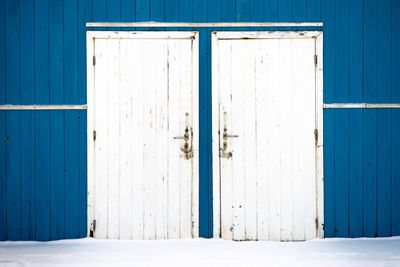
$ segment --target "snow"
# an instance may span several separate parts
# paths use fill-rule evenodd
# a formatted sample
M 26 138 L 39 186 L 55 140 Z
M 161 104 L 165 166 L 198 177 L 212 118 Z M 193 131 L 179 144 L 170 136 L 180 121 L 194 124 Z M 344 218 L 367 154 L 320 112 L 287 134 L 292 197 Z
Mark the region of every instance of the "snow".
M 334 239 L 316 239 L 304 242 L 295 242 L 249 241 L 239 242 L 216 239 L 199 239 L 146 241 L 124 240 L 98 240 L 91 238 L 45 242 L 22 241 L 14 242 L 8 241 L 0 243 L 0 266 L 66 266 L 70 265 L 79 266 L 208 266 L 325 266 L 400 266 L 400 237 L 384 238 Z

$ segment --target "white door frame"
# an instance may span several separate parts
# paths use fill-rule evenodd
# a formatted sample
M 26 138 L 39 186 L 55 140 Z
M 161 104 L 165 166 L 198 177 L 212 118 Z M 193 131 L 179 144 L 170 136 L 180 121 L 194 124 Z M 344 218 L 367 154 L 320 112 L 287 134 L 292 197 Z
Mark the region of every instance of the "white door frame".
M 87 220 L 87 232 L 89 236 L 94 218 L 94 191 L 95 183 L 94 162 L 95 151 L 94 132 L 95 128 L 94 121 L 95 79 L 95 39 L 193 39 L 192 43 L 193 85 L 192 99 L 193 111 L 193 146 L 194 150 L 192 192 L 192 223 L 192 233 L 193 237 L 198 237 L 199 233 L 199 153 L 198 149 L 199 145 L 199 78 L 199 34 L 195 31 L 111 31 L 87 31 L 87 123 L 87 175 L 88 179 Z
M 315 176 L 317 188 L 316 187 L 317 211 L 316 210 L 318 227 L 317 236 L 323 239 L 324 235 L 323 225 L 324 221 L 323 179 L 323 31 L 270 31 L 248 32 L 213 32 L 212 36 L 212 127 L 213 131 L 212 140 L 213 170 L 213 229 L 214 237 L 220 237 L 221 233 L 221 218 L 220 185 L 220 163 L 219 150 L 220 146 L 219 141 L 219 106 L 220 102 L 219 98 L 220 94 L 219 81 L 219 68 L 217 67 L 219 55 L 219 40 L 228 39 L 315 39 L 316 71 L 315 81 L 316 89 L 315 87 L 316 100 L 315 105 L 316 115 L 315 119 L 316 139 L 315 149 L 316 163 L 316 171 Z

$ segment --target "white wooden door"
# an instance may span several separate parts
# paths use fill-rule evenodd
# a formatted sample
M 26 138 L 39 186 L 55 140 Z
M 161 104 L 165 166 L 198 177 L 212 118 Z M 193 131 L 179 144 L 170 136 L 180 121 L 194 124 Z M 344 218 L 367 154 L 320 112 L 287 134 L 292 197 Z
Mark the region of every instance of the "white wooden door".
M 88 227 L 95 238 L 121 239 L 166 239 L 198 237 L 198 41 L 197 32 L 88 32 L 88 208 Z
M 323 235 L 322 228 L 322 92 L 322 32 L 219 32 L 213 34 L 212 52 L 213 88 L 213 119 L 214 135 L 213 139 L 214 189 L 214 235 L 225 239 L 242 240 L 308 240 Z

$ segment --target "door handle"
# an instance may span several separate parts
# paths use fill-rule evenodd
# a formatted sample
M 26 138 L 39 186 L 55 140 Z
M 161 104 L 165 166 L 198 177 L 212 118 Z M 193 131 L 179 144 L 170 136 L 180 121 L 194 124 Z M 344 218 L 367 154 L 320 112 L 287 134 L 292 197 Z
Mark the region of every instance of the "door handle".
M 191 127 L 189 127 L 189 113 L 185 113 L 186 121 L 186 123 L 185 132 L 183 136 L 177 136 L 173 137 L 173 139 L 178 140 L 184 140 L 184 143 L 182 147 L 181 145 L 181 151 L 185 154 L 183 155 L 186 160 L 188 160 L 191 158 L 193 158 L 193 131 Z M 189 145 L 189 141 L 190 139 L 190 143 Z
M 226 129 L 224 129 L 223 138 L 225 140 L 228 138 L 237 138 L 240 136 L 236 135 L 228 135 L 226 131 Z
M 240 136 L 233 134 L 228 134 L 227 127 L 227 114 L 225 111 L 223 114 L 223 118 L 224 128 L 222 136 L 223 139 L 222 148 L 220 146 L 220 157 L 226 158 L 228 159 L 232 157 L 232 153 L 231 151 L 227 151 L 228 149 L 228 138 L 237 138 Z

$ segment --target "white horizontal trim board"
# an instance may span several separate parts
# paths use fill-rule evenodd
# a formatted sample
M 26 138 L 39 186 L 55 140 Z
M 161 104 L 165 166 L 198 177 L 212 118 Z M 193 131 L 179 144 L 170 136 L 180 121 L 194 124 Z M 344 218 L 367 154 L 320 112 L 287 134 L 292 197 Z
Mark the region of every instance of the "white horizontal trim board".
M 324 104 L 323 107 L 326 108 L 400 108 L 400 103 L 333 103 L 329 104 Z
M 221 22 L 198 23 L 186 22 L 157 22 L 152 21 L 148 22 L 87 22 L 85 27 L 319 27 L 323 26 L 323 22 Z
M 322 31 L 267 31 L 241 32 L 237 31 L 235 32 L 213 32 L 212 34 L 216 36 L 217 40 L 235 40 L 239 41 L 245 39 L 315 39 L 322 35 Z
M 0 110 L 85 110 L 87 109 L 87 105 L 0 105 Z
M 191 31 L 151 31 L 153 32 L 145 31 L 87 31 L 87 36 L 93 39 L 133 39 L 137 40 L 139 39 L 156 40 L 175 39 L 179 40 L 186 39 L 195 39 L 197 35 L 197 32 Z

